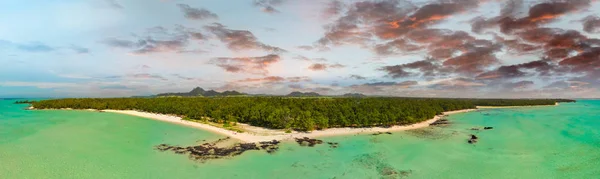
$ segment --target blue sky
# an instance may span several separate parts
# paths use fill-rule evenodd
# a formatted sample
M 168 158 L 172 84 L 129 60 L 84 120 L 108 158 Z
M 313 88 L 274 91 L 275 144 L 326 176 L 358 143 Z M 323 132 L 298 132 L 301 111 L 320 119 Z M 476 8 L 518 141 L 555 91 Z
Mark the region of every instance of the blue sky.
M 282 0 L 191 1 L 181 0 L 9 0 L 0 2 L 0 70 L 0 97 L 111 97 L 154 94 L 164 92 L 188 91 L 197 86 L 218 90 L 236 90 L 249 93 L 285 94 L 294 91 L 311 91 L 327 94 L 362 93 L 376 95 L 443 97 L 599 97 L 600 78 L 600 19 L 600 2 L 585 0 L 564 1 L 526 0 L 464 0 L 428 1 L 371 0 L 358 1 L 310 0 L 304 1 Z

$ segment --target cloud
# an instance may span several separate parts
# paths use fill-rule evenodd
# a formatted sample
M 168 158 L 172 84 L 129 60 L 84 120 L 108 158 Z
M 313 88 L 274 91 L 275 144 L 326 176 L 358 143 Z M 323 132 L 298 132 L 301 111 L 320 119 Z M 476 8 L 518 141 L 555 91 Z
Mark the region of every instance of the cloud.
M 569 68 L 571 72 L 576 73 L 583 73 L 593 78 L 599 78 L 600 76 L 599 70 L 600 66 L 600 47 L 595 47 L 590 49 L 575 56 L 567 58 L 559 62 L 560 65 Z
M 178 74 L 172 74 L 172 76 L 176 77 L 178 79 L 190 81 L 194 80 L 199 81 L 201 81 L 201 79 L 197 78 L 188 77 Z
M 28 52 L 48 52 L 55 51 L 56 49 L 56 48 L 40 43 L 30 43 L 28 44 L 15 44 L 17 49 Z
M 529 71 L 534 70 L 538 75 L 543 76 L 549 76 L 556 71 L 558 71 L 557 67 L 553 65 L 549 62 L 544 60 L 537 60 L 539 61 L 534 61 L 526 63 L 514 65 L 506 66 L 502 66 L 497 69 L 493 71 L 486 72 L 478 75 L 476 79 L 496 79 L 517 78 L 524 77 L 534 75 L 535 73 Z
M 98 88 L 103 89 L 109 89 L 124 90 L 133 90 L 137 88 L 134 88 L 123 85 L 108 85 L 106 86 L 101 86 Z
M 290 82 L 307 82 L 312 80 L 307 76 L 298 76 L 296 77 L 287 77 L 286 79 Z
M 285 78 L 278 76 L 266 76 L 268 77 L 258 78 L 248 78 L 241 80 L 236 81 L 239 82 L 265 82 L 270 83 L 277 82 L 281 82 L 285 81 Z
M 190 41 L 195 40 L 200 41 L 205 39 L 203 34 L 194 29 L 188 28 L 181 26 L 177 26 L 172 32 L 165 28 L 160 26 L 158 27 L 150 28 L 146 37 L 140 37 L 136 40 L 132 40 L 113 38 L 108 38 L 100 42 L 112 47 L 128 49 L 134 54 L 145 54 L 166 52 L 183 53 L 202 53 L 206 51 L 198 49 L 187 49 Z
M 443 80 L 437 82 L 432 85 L 429 86 L 429 88 L 439 89 L 444 90 L 449 89 L 456 90 L 474 88 L 487 86 L 486 84 L 473 79 L 458 77 L 460 78 L 455 78 Z
M 233 73 L 246 73 L 264 75 L 269 74 L 267 69 L 271 64 L 279 62 L 281 59 L 279 55 L 273 54 L 264 56 L 256 57 L 225 57 L 213 58 L 209 63 L 215 65 L 224 69 L 225 71 Z
M 129 74 L 122 76 L 123 75 L 108 76 L 104 78 L 109 79 L 124 79 L 122 78 L 129 79 L 133 79 L 152 80 L 158 80 L 167 81 L 168 79 L 160 75 L 155 74 L 143 73 L 138 73 L 134 74 Z
M 233 30 L 227 28 L 221 24 L 217 23 L 212 23 L 214 24 L 205 26 L 203 27 L 218 37 L 220 41 L 226 44 L 228 48 L 235 51 L 250 50 L 264 50 L 269 52 L 276 53 L 286 52 L 287 51 L 278 47 L 270 46 L 258 41 L 258 39 L 254 36 L 252 32 L 245 30 Z
M 447 71 L 439 63 L 432 59 L 426 59 L 428 60 L 423 60 L 409 63 L 400 65 L 386 66 L 379 69 L 385 71 L 389 77 L 394 78 L 401 78 L 415 76 L 443 76 Z
M 359 75 L 353 75 L 355 74 L 349 76 L 351 77 L 348 78 L 360 80 L 364 80 L 367 78 Z
M 521 90 L 529 88 L 533 86 L 534 84 L 534 82 L 532 81 L 518 81 L 520 82 L 515 82 L 507 83 L 503 85 L 504 88 L 510 90 Z
M 20 87 L 34 87 L 44 89 L 64 88 L 73 88 L 78 86 L 79 85 L 75 83 L 61 82 L 32 82 L 14 81 L 8 81 L 4 82 L 0 82 L 0 86 Z
M 338 0 L 329 0 L 329 2 L 327 2 L 326 7 L 323 11 L 322 13 L 322 17 L 327 19 L 328 18 L 334 17 L 340 15 L 346 7 L 346 4 Z
M 106 3 L 112 8 L 119 9 L 123 9 L 123 6 L 115 0 L 105 0 Z
M 329 68 L 343 68 L 347 66 L 337 63 L 333 64 L 319 63 L 312 63 L 308 68 L 309 70 L 316 71 L 324 71 L 328 69 Z
M 196 20 L 197 20 L 218 19 L 218 15 L 208 10 L 201 8 L 194 8 L 186 4 L 177 4 L 177 5 L 181 10 L 184 14 L 184 15 L 187 19 Z
M 283 0 L 254 0 L 253 5 L 259 7 L 261 7 L 261 10 L 266 13 L 278 13 L 281 12 L 274 7 L 281 5 L 284 1 L 285 0 Z
M 71 45 L 69 48 L 75 52 L 79 54 L 86 54 L 90 53 L 90 50 L 88 48 L 80 47 L 82 46 Z
M 600 33 L 600 17 L 594 15 L 590 15 L 583 19 L 582 18 L 583 26 L 583 30 L 589 33 Z
M 449 59 L 443 62 L 444 67 L 452 68 L 454 72 L 466 75 L 471 75 L 478 74 L 482 72 L 487 68 L 492 65 L 499 64 L 499 59 L 495 55 L 495 53 L 501 50 L 500 46 L 495 45 L 490 47 L 476 47 L 471 50 L 460 55 Z
M 402 52 L 412 52 L 419 51 L 423 48 L 422 47 L 407 41 L 408 40 L 402 39 L 398 39 L 391 41 L 384 44 L 380 44 L 375 47 L 374 49 L 376 54 L 381 55 L 385 55 L 398 54 Z
M 314 49 L 314 47 L 313 46 L 303 45 L 301 46 L 297 46 L 297 48 L 304 50 L 305 50 L 309 51 Z
M 392 92 L 399 89 L 403 89 L 410 88 L 419 84 L 418 83 L 417 81 L 404 81 L 402 82 L 383 82 L 367 83 L 349 86 L 349 89 L 354 92 L 358 92 L 362 93 L 373 94 L 385 92 Z
M 493 18 L 487 19 L 480 17 L 472 20 L 472 31 L 480 33 L 485 29 L 497 26 L 500 28 L 500 31 L 506 34 L 511 34 L 519 31 L 538 27 L 542 24 L 552 22 L 559 17 L 569 13 L 579 11 L 590 6 L 591 0 L 572 0 L 566 1 L 558 0 L 556 1 L 548 1 L 537 4 L 529 8 L 527 16 L 520 18 L 515 18 L 513 12 L 518 6 L 522 6 L 522 1 L 507 1 L 507 4 L 503 10 L 501 15 Z

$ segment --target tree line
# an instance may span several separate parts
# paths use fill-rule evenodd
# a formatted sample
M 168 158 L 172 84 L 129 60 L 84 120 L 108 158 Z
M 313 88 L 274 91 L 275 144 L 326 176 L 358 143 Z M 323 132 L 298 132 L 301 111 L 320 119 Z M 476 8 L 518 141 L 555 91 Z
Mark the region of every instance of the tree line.
M 337 127 L 362 127 L 404 125 L 416 123 L 432 118 L 442 112 L 465 109 L 472 109 L 478 106 L 515 106 L 538 105 L 552 105 L 556 102 L 572 102 L 572 100 L 552 99 L 451 99 L 417 98 L 371 97 L 363 98 L 300 98 L 278 97 L 214 97 L 210 98 L 197 97 L 193 98 L 79 98 L 44 100 L 32 103 L 32 106 L 38 109 L 58 109 L 62 108 L 83 109 L 94 109 L 135 110 L 156 113 L 177 115 L 186 118 L 227 124 L 240 122 L 256 126 L 277 129 L 290 129 L 304 131 Z

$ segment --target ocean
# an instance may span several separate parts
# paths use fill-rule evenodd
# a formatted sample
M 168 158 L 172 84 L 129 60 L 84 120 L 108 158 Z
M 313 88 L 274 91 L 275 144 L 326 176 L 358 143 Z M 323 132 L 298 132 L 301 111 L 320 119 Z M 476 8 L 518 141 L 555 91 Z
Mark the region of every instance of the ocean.
M 557 106 L 485 109 L 474 112 L 455 114 L 448 117 L 453 125 L 376 135 L 371 134 L 319 138 L 327 142 L 339 142 L 339 147 L 333 148 L 325 144 L 312 147 L 304 147 L 292 142 L 283 143 L 275 154 L 269 154 L 263 151 L 249 151 L 237 157 L 200 162 L 191 160 L 185 155 L 156 151 L 153 146 L 164 143 L 184 146 L 198 144 L 224 137 L 194 128 L 137 117 L 118 114 L 83 111 L 40 110 L 36 111 L 25 110 L 26 104 L 14 105 L 14 99 L 0 101 L 0 177 L 9 179 L 36 178 L 64 179 L 69 178 L 194 178 L 336 178 L 489 178 L 598 178 L 600 171 L 600 100 L 580 100 L 576 103 L 563 103 Z M 472 133 L 480 138 L 476 144 L 466 143 Z M 494 127 L 490 130 L 482 130 L 483 127 Z

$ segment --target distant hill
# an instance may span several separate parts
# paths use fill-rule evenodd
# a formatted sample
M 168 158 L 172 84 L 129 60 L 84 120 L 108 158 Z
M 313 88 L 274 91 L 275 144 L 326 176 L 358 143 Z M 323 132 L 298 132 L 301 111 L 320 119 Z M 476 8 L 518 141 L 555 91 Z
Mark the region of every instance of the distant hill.
M 341 96 L 346 97 L 365 97 L 367 96 L 361 93 L 347 93 Z
M 241 93 L 236 91 L 229 91 L 219 92 L 212 90 L 205 91 L 203 88 L 197 87 L 195 88 L 189 92 L 177 93 L 162 93 L 155 96 L 178 96 L 187 97 L 202 96 L 206 97 L 221 96 L 229 96 L 246 95 L 245 93 Z
M 294 92 L 293 92 L 285 96 L 292 97 L 316 97 L 321 96 L 321 95 L 315 92 L 307 92 L 305 93 L 296 91 Z

